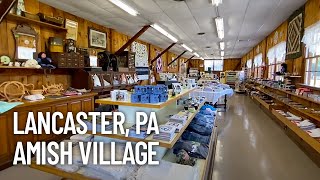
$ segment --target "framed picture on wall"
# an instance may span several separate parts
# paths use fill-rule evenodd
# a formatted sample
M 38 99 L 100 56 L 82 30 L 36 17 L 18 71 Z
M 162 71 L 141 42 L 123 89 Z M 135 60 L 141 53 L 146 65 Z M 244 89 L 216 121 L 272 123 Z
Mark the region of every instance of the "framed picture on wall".
M 88 31 L 89 35 L 88 36 L 89 47 L 95 48 L 99 48 L 106 49 L 107 45 L 107 33 L 99 31 L 95 29 L 91 28 L 89 28 Z
M 65 27 L 67 30 L 66 39 L 71 39 L 75 41 L 77 41 L 78 27 L 78 22 L 70 20 L 71 19 L 66 19 L 65 22 Z

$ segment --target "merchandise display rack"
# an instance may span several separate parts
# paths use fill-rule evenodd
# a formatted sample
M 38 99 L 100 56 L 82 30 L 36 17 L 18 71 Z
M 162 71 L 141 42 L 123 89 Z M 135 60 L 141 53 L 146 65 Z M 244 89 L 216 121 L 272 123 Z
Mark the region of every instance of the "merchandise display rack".
M 312 120 L 319 124 L 320 120 L 320 115 L 317 115 L 310 112 L 310 110 L 300 109 L 290 104 L 286 103 L 279 99 L 279 95 L 285 96 L 285 97 L 289 98 L 295 102 L 292 97 L 295 97 L 295 100 L 302 100 L 308 101 L 304 103 L 319 104 L 319 102 L 314 101 L 309 98 L 298 95 L 291 92 L 286 91 L 276 88 L 265 86 L 259 83 L 256 83 L 253 85 L 246 85 L 253 88 L 262 93 L 273 99 L 276 105 L 269 104 L 254 94 L 252 98 L 267 110 L 269 110 L 271 114 L 275 117 L 275 119 L 279 121 L 284 125 L 284 129 L 290 129 L 294 134 L 300 138 L 300 140 L 307 144 L 314 150 L 315 156 L 320 156 L 320 142 L 314 138 L 310 136 L 307 132 L 303 130 L 289 120 L 284 116 L 280 114 L 277 110 L 283 110 L 297 115 L 306 119 Z M 255 84 L 258 87 L 254 87 Z M 263 86 L 264 88 L 260 87 L 259 86 Z
M 126 102 L 116 101 L 112 101 L 111 98 L 99 99 L 95 103 L 104 104 L 118 105 L 119 111 L 124 113 L 126 117 L 136 117 L 131 114 L 137 111 L 149 113 L 151 112 L 155 112 L 157 117 L 158 124 L 164 124 L 169 120 L 169 115 L 174 114 L 178 112 L 183 109 L 183 106 L 177 105 L 177 101 L 183 97 L 189 96 L 189 95 L 194 89 L 184 89 L 181 93 L 173 97 L 171 96 L 166 102 L 154 104 L 146 104 Z M 115 141 L 123 141 L 123 140 L 131 142 L 159 142 L 159 147 L 157 147 L 157 152 L 161 155 L 161 159 L 166 161 L 175 163 L 175 156 L 172 151 L 172 149 L 175 144 L 189 125 L 201 108 L 205 103 L 205 100 L 198 106 L 198 110 L 197 110 L 189 115 L 188 119 L 179 133 L 175 133 L 174 137 L 170 142 L 159 140 L 153 139 L 153 133 L 144 139 L 140 139 L 131 137 L 125 137 L 124 135 L 116 134 L 109 135 L 95 134 L 97 136 L 102 136 L 109 139 L 115 139 Z M 213 124 L 213 128 L 210 140 L 208 154 L 206 159 L 197 159 L 196 164 L 192 167 L 197 170 L 199 179 L 203 180 L 207 179 L 211 179 L 212 175 L 213 166 L 215 155 L 215 148 L 217 137 L 217 128 L 216 124 Z M 63 178 L 71 179 L 84 180 L 94 180 L 91 178 L 83 175 L 77 172 L 71 173 L 65 171 L 57 168 L 58 167 L 47 165 L 36 165 L 34 160 L 30 167 L 38 170 L 53 174 L 59 176 Z M 135 123 L 132 118 L 125 121 L 124 127 L 127 128 L 131 127 Z M 93 132 L 88 131 L 88 135 Z

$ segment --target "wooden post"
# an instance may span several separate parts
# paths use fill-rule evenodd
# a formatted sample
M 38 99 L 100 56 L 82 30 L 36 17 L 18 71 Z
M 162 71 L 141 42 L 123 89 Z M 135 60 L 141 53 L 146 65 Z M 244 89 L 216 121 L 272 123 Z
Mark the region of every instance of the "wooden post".
M 183 52 L 172 61 L 167 65 L 169 66 L 177 60 L 184 54 L 188 51 L 185 51 Z
M 144 26 L 141 30 L 128 40 L 129 41 L 125 44 L 116 52 L 114 53 L 117 55 L 121 54 L 125 49 L 129 46 L 144 33 L 150 26 L 151 25 L 147 25 L 145 26 Z
M 172 43 L 171 45 L 164 50 L 159 54 L 152 60 L 150 62 L 151 66 L 153 63 L 154 62 L 165 53 L 175 45 L 177 43 Z
M 183 63 L 186 63 L 191 60 L 194 56 L 191 57 L 187 60 Z

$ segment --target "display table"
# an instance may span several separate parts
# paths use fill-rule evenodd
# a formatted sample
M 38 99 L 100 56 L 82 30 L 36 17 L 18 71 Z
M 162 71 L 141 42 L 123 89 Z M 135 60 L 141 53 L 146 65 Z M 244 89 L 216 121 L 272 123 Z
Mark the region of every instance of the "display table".
M 199 79 L 197 82 L 198 85 L 203 85 L 207 83 L 219 83 L 219 81 L 217 80 L 203 79 Z
M 198 96 L 202 97 L 206 97 L 207 102 L 209 102 L 215 105 L 215 107 L 217 107 L 221 104 L 218 104 L 219 99 L 223 97 L 224 97 L 224 103 L 223 105 L 225 110 L 227 107 L 227 97 L 231 97 L 234 93 L 232 89 L 223 89 L 219 90 L 217 89 L 213 91 L 205 91 L 201 89 L 196 89 L 198 90 L 193 91 L 190 96 L 192 97 L 196 97 Z
M 196 89 L 192 89 L 188 90 L 183 90 L 180 94 L 173 97 L 169 97 L 168 101 L 162 103 L 152 104 L 146 104 L 126 102 L 117 101 L 113 101 L 109 98 L 96 100 L 96 103 L 102 104 L 117 105 L 119 106 L 119 111 L 124 113 L 126 118 L 125 127 L 126 129 L 135 123 L 134 116 L 131 115 L 137 111 L 144 112 L 155 112 L 157 116 L 158 124 L 165 124 L 169 119 L 169 115 L 175 114 L 183 109 L 184 105 L 177 105 L 177 100 L 183 97 L 187 97 Z M 134 142 L 159 142 L 160 146 L 156 148 L 157 154 L 162 160 L 175 163 L 175 158 L 172 153 L 172 148 L 178 140 L 194 118 L 204 104 L 205 102 L 204 100 L 199 106 L 198 110 L 193 113 L 189 114 L 188 119 L 179 133 L 175 133 L 174 138 L 170 141 L 165 141 L 153 139 L 153 133 L 144 139 L 140 139 L 131 137 L 127 137 L 123 135 L 117 134 L 108 135 L 96 134 L 96 136 L 104 136 L 99 138 L 105 139 L 109 141 L 121 142 L 125 141 Z M 193 165 L 194 170 L 198 173 L 198 179 L 204 180 L 211 176 L 212 170 L 212 166 L 211 166 L 214 161 L 216 138 L 217 140 L 217 128 L 214 123 L 213 126 L 209 147 L 209 153 L 206 159 L 198 159 L 194 167 Z M 53 166 L 44 166 L 32 164 L 31 167 L 39 170 L 60 176 L 64 178 L 77 179 L 81 180 L 88 179 L 92 179 L 85 176 L 79 172 L 69 173 L 66 172 Z

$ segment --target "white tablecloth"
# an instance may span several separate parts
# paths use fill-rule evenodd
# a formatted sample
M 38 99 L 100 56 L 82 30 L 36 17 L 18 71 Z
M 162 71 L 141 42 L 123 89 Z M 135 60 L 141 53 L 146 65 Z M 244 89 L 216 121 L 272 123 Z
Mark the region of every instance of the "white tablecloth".
M 198 90 L 193 91 L 190 95 L 191 97 L 195 97 L 199 96 L 202 97 L 206 97 L 207 101 L 213 103 L 214 105 L 217 101 L 218 103 L 219 98 L 224 97 L 226 94 L 228 98 L 229 97 L 232 96 L 234 92 L 233 91 L 232 89 L 218 90 L 210 92 L 211 91 L 204 91 L 201 89 L 200 89 Z

